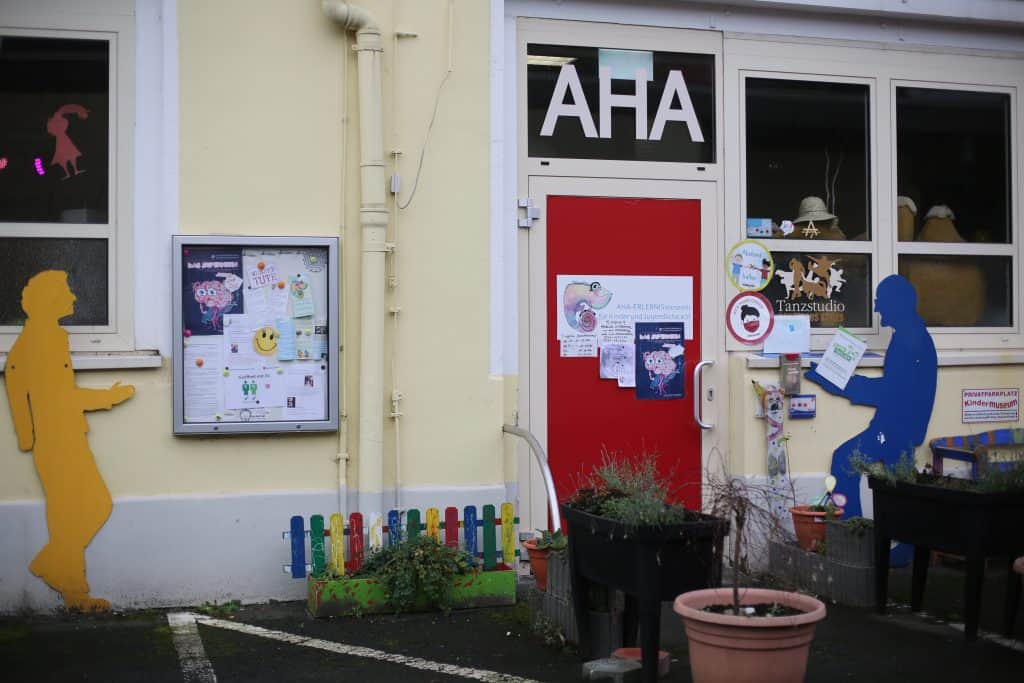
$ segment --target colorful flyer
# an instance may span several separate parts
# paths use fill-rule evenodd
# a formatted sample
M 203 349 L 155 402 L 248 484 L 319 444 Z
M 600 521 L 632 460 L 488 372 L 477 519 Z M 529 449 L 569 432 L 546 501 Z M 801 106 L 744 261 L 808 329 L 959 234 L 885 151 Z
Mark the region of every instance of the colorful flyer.
M 240 249 L 190 247 L 182 256 L 184 273 L 182 298 L 183 306 L 183 326 L 189 335 L 214 335 L 223 333 L 223 316 L 227 313 L 243 313 L 242 284 L 242 255 Z
M 774 312 L 769 301 L 761 294 L 754 292 L 747 292 L 736 295 L 727 307 L 726 317 L 727 327 L 734 338 L 745 344 L 756 344 L 764 340 L 772 330 L 774 322 Z
M 636 323 L 635 359 L 635 384 L 636 398 L 640 400 L 662 400 L 683 398 L 685 394 L 683 373 L 684 365 L 684 334 L 683 323 Z
M 737 243 L 730 249 L 726 261 L 726 271 L 730 281 L 737 289 L 744 291 L 759 291 L 765 288 L 771 281 L 774 271 L 774 262 L 770 251 L 765 245 L 755 240 L 747 239 Z
M 295 342 L 296 358 L 299 360 L 315 360 L 319 359 L 319 352 L 318 341 L 314 334 L 314 327 L 306 322 L 300 321 L 295 326 Z
M 291 304 L 291 313 L 293 318 L 303 318 L 313 316 L 315 311 L 312 287 L 309 279 L 299 272 L 289 278 L 289 296 Z

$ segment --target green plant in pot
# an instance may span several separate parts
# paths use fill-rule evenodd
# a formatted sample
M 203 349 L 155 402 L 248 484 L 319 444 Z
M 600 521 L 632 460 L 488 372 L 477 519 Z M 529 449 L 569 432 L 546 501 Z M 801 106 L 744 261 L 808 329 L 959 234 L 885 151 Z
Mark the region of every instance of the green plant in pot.
M 674 610 L 682 619 L 689 643 L 689 655 L 692 677 L 696 683 L 789 683 L 804 680 L 809 650 L 816 624 L 827 616 L 825 605 L 814 597 L 786 591 L 744 587 L 739 585 L 754 534 L 781 534 L 780 521 L 772 511 L 777 505 L 777 493 L 768 486 L 752 484 L 740 478 L 730 476 L 722 469 L 719 473 L 706 477 L 705 498 L 710 499 L 712 512 L 732 520 L 732 534 L 729 554 L 733 568 L 731 586 L 724 588 L 713 588 L 683 593 L 675 599 Z
M 631 646 L 639 625 L 644 680 L 653 681 L 657 678 L 661 602 L 670 600 L 682 591 L 719 585 L 721 573 L 721 543 L 729 525 L 722 519 L 686 508 L 672 500 L 666 478 L 658 471 L 656 454 L 644 453 L 631 457 L 618 453 L 604 452 L 601 463 L 581 480 L 576 490 L 560 507 L 569 538 L 568 553 L 581 657 L 588 660 L 592 656 L 587 596 L 594 586 L 623 591 L 626 596 L 624 645 Z
M 545 592 L 547 587 L 548 561 L 551 552 L 564 552 L 569 542 L 561 530 L 550 531 L 537 529 L 539 536 L 521 543 L 528 553 L 532 574 L 535 576 L 537 589 Z
M 826 491 L 815 503 L 798 505 L 788 508 L 791 514 L 798 543 L 804 551 L 814 551 L 816 547 L 821 546 L 825 543 L 826 527 L 826 522 L 842 519 L 844 509 L 835 503 L 832 492 L 836 484 L 836 478 L 830 475 L 826 479 Z
M 1014 462 L 991 464 L 979 470 L 977 478 L 966 479 L 937 475 L 928 468 L 918 472 L 912 454 L 906 453 L 894 466 L 862 458 L 850 458 L 854 470 L 868 475 L 868 485 L 872 489 L 875 527 L 876 607 L 883 612 L 886 604 L 891 541 L 899 541 L 914 546 L 911 609 L 916 612 L 922 608 L 930 554 L 934 550 L 965 556 L 964 607 L 964 633 L 967 640 L 976 640 L 986 557 L 1015 557 L 1024 552 L 1024 463 Z M 1006 600 L 1003 634 L 1012 635 L 1017 600 Z

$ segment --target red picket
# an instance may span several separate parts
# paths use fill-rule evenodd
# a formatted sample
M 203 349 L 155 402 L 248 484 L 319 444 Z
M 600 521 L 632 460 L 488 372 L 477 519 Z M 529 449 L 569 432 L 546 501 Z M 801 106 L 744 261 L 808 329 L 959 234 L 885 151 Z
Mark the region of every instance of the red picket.
M 349 574 L 356 572 L 362 565 L 364 558 L 363 523 L 363 517 L 361 513 L 355 512 L 350 515 L 350 530 L 349 534 L 351 559 L 347 564 Z
M 458 511 L 456 507 L 445 507 L 445 520 L 444 524 L 445 534 L 445 545 L 451 547 L 458 548 L 458 536 L 459 528 Z

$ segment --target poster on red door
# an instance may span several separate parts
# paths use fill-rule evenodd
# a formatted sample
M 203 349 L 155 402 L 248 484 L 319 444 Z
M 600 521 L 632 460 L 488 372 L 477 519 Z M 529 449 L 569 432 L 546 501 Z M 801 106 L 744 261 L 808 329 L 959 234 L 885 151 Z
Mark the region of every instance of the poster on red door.
M 693 317 L 693 276 L 623 276 L 592 274 L 568 275 L 558 274 L 556 278 L 557 339 L 561 342 L 561 357 L 597 357 L 602 345 L 632 343 L 632 326 L 641 322 L 683 323 L 687 339 L 692 339 Z
M 685 394 L 683 377 L 684 361 L 684 323 L 636 323 L 636 371 L 635 386 L 636 398 L 640 400 L 662 400 L 683 398 Z

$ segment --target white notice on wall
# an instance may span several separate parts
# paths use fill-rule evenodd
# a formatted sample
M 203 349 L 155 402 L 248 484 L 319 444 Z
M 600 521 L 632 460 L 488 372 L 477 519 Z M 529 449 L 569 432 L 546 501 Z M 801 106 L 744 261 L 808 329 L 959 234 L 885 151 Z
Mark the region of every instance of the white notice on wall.
M 223 409 L 221 354 L 220 336 L 199 337 L 194 336 L 188 339 L 183 351 L 183 373 L 184 377 L 183 416 L 186 422 L 212 422 Z
M 325 367 L 322 362 L 300 362 L 288 364 L 284 377 L 284 407 L 282 415 L 285 420 L 326 420 L 326 376 Z
M 566 334 L 560 341 L 560 356 L 564 358 L 577 357 L 596 357 L 598 354 L 597 337 L 595 334 Z
M 280 407 L 284 405 L 283 374 L 279 374 L 275 368 L 260 370 L 249 370 L 231 371 L 224 384 L 225 398 L 226 407 L 231 409 L 262 408 Z
M 962 389 L 962 422 L 966 424 L 973 423 L 996 422 L 1017 422 L 1019 418 L 1019 408 L 1020 388 L 991 388 L 987 389 Z
M 836 331 L 817 366 L 817 373 L 841 389 L 845 389 L 866 349 L 866 343 L 844 328 L 839 327 Z

